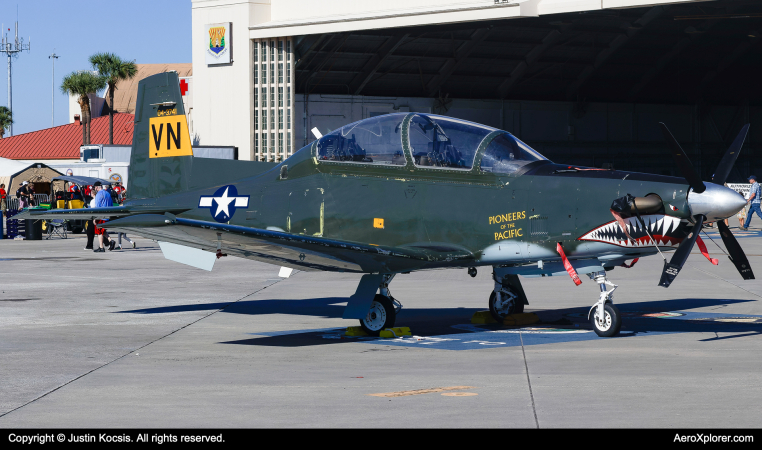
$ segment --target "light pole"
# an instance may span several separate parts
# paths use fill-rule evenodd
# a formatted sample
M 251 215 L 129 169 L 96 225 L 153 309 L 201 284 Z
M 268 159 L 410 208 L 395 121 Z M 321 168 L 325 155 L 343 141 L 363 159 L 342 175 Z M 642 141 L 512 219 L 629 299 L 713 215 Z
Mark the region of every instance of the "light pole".
M 12 101 L 12 58 L 24 50 L 30 51 L 30 47 L 31 37 L 28 43 L 25 44 L 23 38 L 18 38 L 18 22 L 15 23 L 15 39 L 13 42 L 8 39 L 7 34 L 4 36 L 0 45 L 0 53 L 6 53 L 8 60 L 8 107 L 13 114 Z M 11 124 L 9 128 L 9 135 L 13 137 L 13 125 Z
M 55 64 L 55 60 L 59 58 L 60 57 L 54 53 L 56 52 L 53 52 L 50 56 L 49 54 L 49 59 L 52 59 L 52 121 L 51 126 L 54 127 L 54 116 L 54 109 L 55 89 L 55 70 L 54 68 Z

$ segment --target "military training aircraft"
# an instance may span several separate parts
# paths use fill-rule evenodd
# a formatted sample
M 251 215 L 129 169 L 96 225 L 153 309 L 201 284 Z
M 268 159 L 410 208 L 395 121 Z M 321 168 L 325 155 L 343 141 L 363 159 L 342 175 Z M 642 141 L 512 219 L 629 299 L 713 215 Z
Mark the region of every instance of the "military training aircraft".
M 211 271 L 215 259 L 228 254 L 283 266 L 281 274 L 292 269 L 358 273 L 363 274 L 355 293 L 349 298 L 343 317 L 358 320 L 370 335 L 392 326 L 402 306 L 389 293 L 389 284 L 397 274 L 436 268 L 465 268 L 474 277 L 478 266 L 492 266 L 494 285 L 488 305 L 496 321 L 523 310 L 528 301 L 518 277 L 568 276 L 579 286 L 581 273 L 600 285 L 600 296 L 588 313 L 591 324 L 598 336 L 613 336 L 620 331 L 621 315 L 613 303 L 614 284 L 607 280 L 607 272 L 631 260 L 660 253 L 665 260 L 659 286 L 668 287 L 681 270 L 696 242 L 704 249 L 699 233 L 704 223 L 716 222 L 731 260 L 745 280 L 755 278 L 744 252 L 722 220 L 736 213 L 747 203 L 741 195 L 723 185 L 746 138 L 746 124 L 719 164 L 712 183 L 703 182 L 666 126 L 661 125 L 683 178 L 554 164 L 509 132 L 454 118 L 414 112 L 382 115 L 352 123 L 320 137 L 281 163 L 194 158 L 177 75 L 171 71 L 140 80 L 129 174 L 129 200 L 119 207 L 44 211 L 28 210 L 19 218 L 110 218 L 104 229 L 132 233 L 158 241 L 166 258 Z M 669 261 L 661 253 L 675 250 Z

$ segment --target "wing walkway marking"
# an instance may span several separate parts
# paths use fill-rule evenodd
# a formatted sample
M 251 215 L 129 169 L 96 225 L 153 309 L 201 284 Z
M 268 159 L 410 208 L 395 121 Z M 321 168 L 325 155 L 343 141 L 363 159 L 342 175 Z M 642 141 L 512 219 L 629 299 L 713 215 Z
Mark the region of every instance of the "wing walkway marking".
M 0 415 L 1 418 L 7 415 L 39 400 L 92 373 L 109 365 L 152 344 L 164 339 L 186 328 L 223 310 L 231 305 L 239 302 L 268 288 L 286 279 L 278 279 L 259 289 L 236 300 L 228 303 L 222 307 L 207 314 L 162 336 L 132 350 L 104 364 L 74 378 L 42 394 L 35 398 Z

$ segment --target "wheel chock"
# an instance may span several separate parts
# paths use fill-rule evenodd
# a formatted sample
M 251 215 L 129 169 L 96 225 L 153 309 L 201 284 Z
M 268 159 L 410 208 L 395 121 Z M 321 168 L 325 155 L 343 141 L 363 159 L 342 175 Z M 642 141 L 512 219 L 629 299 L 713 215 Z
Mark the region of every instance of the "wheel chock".
M 498 322 L 491 315 L 490 311 L 479 311 L 474 313 L 471 320 L 471 324 L 493 324 Z
M 379 336 L 383 338 L 393 338 L 405 336 L 412 336 L 412 334 L 409 327 L 395 327 L 393 328 L 388 328 L 384 330 L 380 331 Z
M 536 323 L 540 321 L 540 318 L 536 314 L 532 313 L 523 313 L 517 314 L 510 315 L 505 318 L 503 322 L 504 325 L 515 326 L 524 325 L 528 325 Z
M 345 334 L 345 336 L 368 336 L 368 334 L 359 326 L 354 326 L 352 327 L 347 327 Z

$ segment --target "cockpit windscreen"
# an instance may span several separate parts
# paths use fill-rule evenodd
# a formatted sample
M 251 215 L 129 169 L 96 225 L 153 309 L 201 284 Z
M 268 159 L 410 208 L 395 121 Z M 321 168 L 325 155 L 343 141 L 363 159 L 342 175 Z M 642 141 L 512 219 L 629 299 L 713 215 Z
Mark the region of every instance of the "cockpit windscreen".
M 409 131 L 409 139 L 412 155 L 417 166 L 461 169 L 471 169 L 477 149 L 486 136 L 497 129 L 474 123 L 448 117 L 425 114 L 417 114 L 411 119 Z
M 547 160 L 545 157 L 511 134 L 507 132 L 496 137 L 487 147 L 482 158 L 480 166 L 481 170 L 485 172 L 512 173 L 518 170 L 525 165 L 535 161 Z

